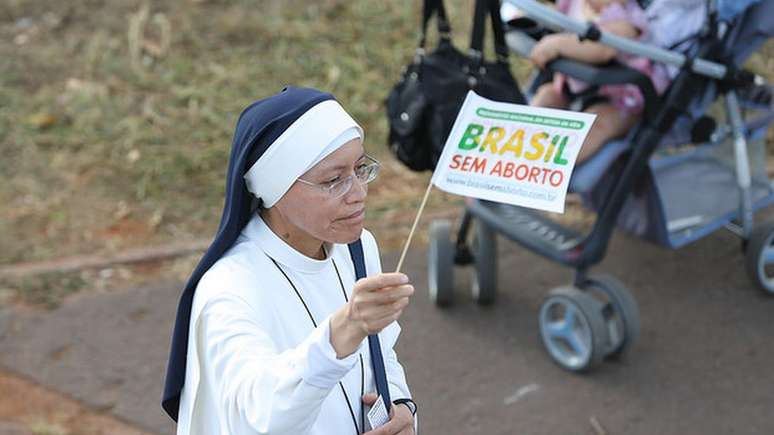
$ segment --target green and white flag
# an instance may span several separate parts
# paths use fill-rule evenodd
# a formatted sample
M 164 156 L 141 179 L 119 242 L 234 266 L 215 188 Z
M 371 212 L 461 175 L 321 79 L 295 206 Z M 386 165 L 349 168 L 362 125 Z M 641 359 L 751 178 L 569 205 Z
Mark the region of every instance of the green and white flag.
M 454 124 L 432 178 L 432 183 L 442 190 L 456 194 L 560 213 L 564 211 L 565 198 L 571 174 L 580 149 L 596 116 L 591 114 L 498 102 L 486 99 L 470 91 L 465 100 Z

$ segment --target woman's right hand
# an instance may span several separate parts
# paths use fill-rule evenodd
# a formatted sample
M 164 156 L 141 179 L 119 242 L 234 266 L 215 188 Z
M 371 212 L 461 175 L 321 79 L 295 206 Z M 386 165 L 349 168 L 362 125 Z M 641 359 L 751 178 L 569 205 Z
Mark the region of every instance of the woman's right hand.
M 331 317 L 330 323 L 331 335 L 330 340 L 338 358 L 343 358 L 353 353 L 368 335 L 376 334 L 388 325 L 398 319 L 409 302 L 409 298 L 415 290 L 404 273 L 380 273 L 357 281 L 354 286 L 350 300 Z

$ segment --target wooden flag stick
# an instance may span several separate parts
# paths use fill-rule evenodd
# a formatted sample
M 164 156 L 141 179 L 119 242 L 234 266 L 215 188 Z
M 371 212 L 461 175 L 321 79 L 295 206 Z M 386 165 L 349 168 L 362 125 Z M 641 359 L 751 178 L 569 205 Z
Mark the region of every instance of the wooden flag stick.
M 396 273 L 400 271 L 414 233 L 428 198 L 433 185 L 432 176 L 428 185 L 425 193 L 416 216 L 404 247 L 396 269 Z

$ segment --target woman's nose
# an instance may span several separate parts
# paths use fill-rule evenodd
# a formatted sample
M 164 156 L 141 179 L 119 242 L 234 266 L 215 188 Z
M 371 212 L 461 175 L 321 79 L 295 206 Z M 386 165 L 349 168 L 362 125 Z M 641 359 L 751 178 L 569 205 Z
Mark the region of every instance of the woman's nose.
M 361 182 L 355 177 L 354 177 L 352 186 L 346 196 L 348 202 L 354 202 L 361 201 L 365 199 L 367 195 L 367 184 Z

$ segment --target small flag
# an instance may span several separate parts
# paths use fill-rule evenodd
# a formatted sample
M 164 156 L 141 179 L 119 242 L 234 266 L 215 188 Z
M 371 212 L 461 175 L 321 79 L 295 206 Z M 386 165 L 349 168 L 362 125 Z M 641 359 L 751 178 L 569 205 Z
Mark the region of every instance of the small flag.
M 432 183 L 444 191 L 461 195 L 560 213 L 564 211 L 565 197 L 577 156 L 596 116 L 592 114 L 497 102 L 489 100 L 469 91 L 448 137 L 432 178 Z

